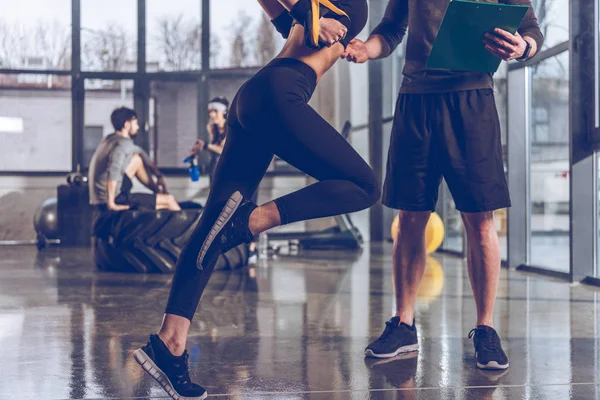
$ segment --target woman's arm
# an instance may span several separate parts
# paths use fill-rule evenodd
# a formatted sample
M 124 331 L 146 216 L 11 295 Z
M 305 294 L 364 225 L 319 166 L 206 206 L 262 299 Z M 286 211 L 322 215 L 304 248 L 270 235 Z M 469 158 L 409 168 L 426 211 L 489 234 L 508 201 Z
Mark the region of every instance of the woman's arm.
M 268 16 L 272 20 L 280 16 L 286 10 L 282 4 L 277 0 L 258 0 L 259 3 Z
M 207 144 L 209 145 L 205 148 L 208 150 L 219 155 L 221 155 L 223 151 L 226 140 L 226 138 L 225 138 L 218 144 Z

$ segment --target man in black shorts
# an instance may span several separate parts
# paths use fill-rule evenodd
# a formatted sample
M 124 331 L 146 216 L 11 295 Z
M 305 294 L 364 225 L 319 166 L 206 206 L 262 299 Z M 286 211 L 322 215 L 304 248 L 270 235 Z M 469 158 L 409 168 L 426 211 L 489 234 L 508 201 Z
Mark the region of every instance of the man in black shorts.
M 161 209 L 180 210 L 181 208 L 172 195 L 166 193 L 166 186 L 160 172 L 150 160 L 146 152 L 134 143 L 132 139 L 139 131 L 137 116 L 134 110 L 123 107 L 113 111 L 110 119 L 116 132 L 105 137 L 98 146 L 90 162 L 89 177 L 89 185 L 90 203 L 101 211 L 106 210 L 120 211 L 131 208 L 156 210 Z M 154 193 L 131 193 L 133 176 L 137 178 L 143 185 L 150 189 Z M 152 174 L 156 177 L 156 181 L 152 178 Z
M 384 333 L 364 350 L 367 356 L 386 358 L 418 349 L 417 334 L 414 322 L 414 309 L 417 291 L 425 270 L 425 227 L 437 201 L 438 187 L 444 177 L 461 214 L 467 235 L 467 249 L 468 269 L 477 309 L 477 322 L 469 337 L 474 336 L 475 356 L 478 368 L 487 369 L 506 369 L 509 365 L 508 358 L 502 348 L 499 336 L 493 328 L 493 310 L 498 286 L 501 261 L 499 243 L 493 220 L 493 210 L 510 207 L 510 199 L 503 167 L 500 128 L 494 97 L 492 75 L 485 73 L 427 69 L 426 64 L 448 4 L 448 0 L 389 0 L 384 16 L 367 41 L 353 40 L 342 57 L 354 63 L 387 57 L 401 41 L 408 27 L 408 33 L 404 77 L 396 106 L 382 202 L 389 207 L 399 209 L 400 227 L 398 235 L 394 240 L 393 260 L 396 315 L 388 322 Z M 541 48 L 543 40 L 530 0 L 493 0 L 501 3 L 527 5 L 529 9 L 517 33 L 513 35 L 498 28 L 482 39 L 485 47 L 501 59 L 523 61 L 530 58 Z

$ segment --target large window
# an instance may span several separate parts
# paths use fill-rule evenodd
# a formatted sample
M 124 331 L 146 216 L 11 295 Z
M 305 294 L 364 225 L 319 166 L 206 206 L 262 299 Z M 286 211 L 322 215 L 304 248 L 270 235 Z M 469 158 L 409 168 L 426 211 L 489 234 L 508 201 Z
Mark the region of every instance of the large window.
M 557 56 L 544 60 L 532 70 L 532 107 L 530 111 L 531 130 L 530 143 L 530 264 L 563 272 L 569 272 L 570 223 L 569 216 L 570 192 L 569 183 L 569 52 L 563 52 Z
M 71 0 L 26 0 L 22 1 L 3 1 L 0 16 L 0 69 L 7 69 L 68 70 L 71 66 Z
M 83 149 L 82 169 L 86 169 L 97 146 L 105 135 L 115 132 L 111 123 L 110 116 L 114 109 L 122 106 L 133 108 L 133 97 L 132 93 L 133 85 L 133 81 L 127 80 L 111 80 L 89 79 L 84 82 L 85 89 Z M 144 134 L 141 129 L 139 134 Z
M 544 35 L 544 49 L 551 48 L 569 39 L 569 0 L 534 0 L 533 3 L 541 30 Z
M 507 82 L 508 74 L 508 67 L 507 63 L 502 63 L 499 69 L 494 75 L 494 82 L 496 106 L 498 113 L 501 131 L 501 138 L 503 153 L 503 165 L 506 174 L 508 165 L 507 154 L 508 126 L 508 86 Z M 494 212 L 495 223 L 500 245 L 502 260 L 506 260 L 508 255 L 507 238 L 507 225 L 508 209 L 501 209 Z
M 147 60 L 146 67 L 148 72 L 163 71 L 174 71 L 197 70 L 201 69 L 201 34 L 202 30 L 201 17 L 201 0 L 146 0 L 146 25 Z
M 31 74 L 0 74 L 0 171 L 66 171 L 71 169 L 71 82 L 68 76 Z
M 190 150 L 198 135 L 198 106 L 197 102 L 198 94 L 197 84 L 193 82 L 183 81 L 179 82 L 152 82 L 151 87 L 150 129 L 151 145 L 158 167 L 182 168 L 185 166 L 184 159 L 190 154 Z
M 82 69 L 88 71 L 135 71 L 137 64 L 137 0 L 81 0 L 81 57 Z
M 281 37 L 274 29 L 269 19 L 257 2 L 249 2 L 242 0 L 221 0 L 217 3 L 212 3 L 210 19 L 211 33 L 211 50 L 210 63 L 212 68 L 234 68 L 260 66 L 264 65 L 274 57 L 281 48 L 283 41 Z

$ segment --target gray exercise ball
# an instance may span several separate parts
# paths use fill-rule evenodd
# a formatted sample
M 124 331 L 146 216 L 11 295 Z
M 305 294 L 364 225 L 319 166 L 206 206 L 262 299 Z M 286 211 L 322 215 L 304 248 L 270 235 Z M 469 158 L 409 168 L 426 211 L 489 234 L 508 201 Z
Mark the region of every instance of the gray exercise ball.
M 57 198 L 51 198 L 46 200 L 39 206 L 34 215 L 34 228 L 38 235 L 41 235 L 47 239 L 58 239 L 58 226 L 57 203 Z

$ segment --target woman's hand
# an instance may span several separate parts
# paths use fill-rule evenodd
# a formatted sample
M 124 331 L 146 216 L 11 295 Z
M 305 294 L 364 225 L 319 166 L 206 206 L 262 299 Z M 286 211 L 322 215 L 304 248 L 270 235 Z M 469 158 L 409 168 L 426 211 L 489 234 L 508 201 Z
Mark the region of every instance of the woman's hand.
M 205 143 L 203 140 L 199 139 L 198 139 L 193 146 L 190 153 L 197 154 L 204 150 Z
M 322 17 L 319 22 L 320 26 L 319 35 L 319 41 L 323 43 L 328 47 L 332 46 L 334 44 L 344 38 L 347 32 L 347 28 L 343 24 L 336 20 L 331 18 L 326 18 Z

